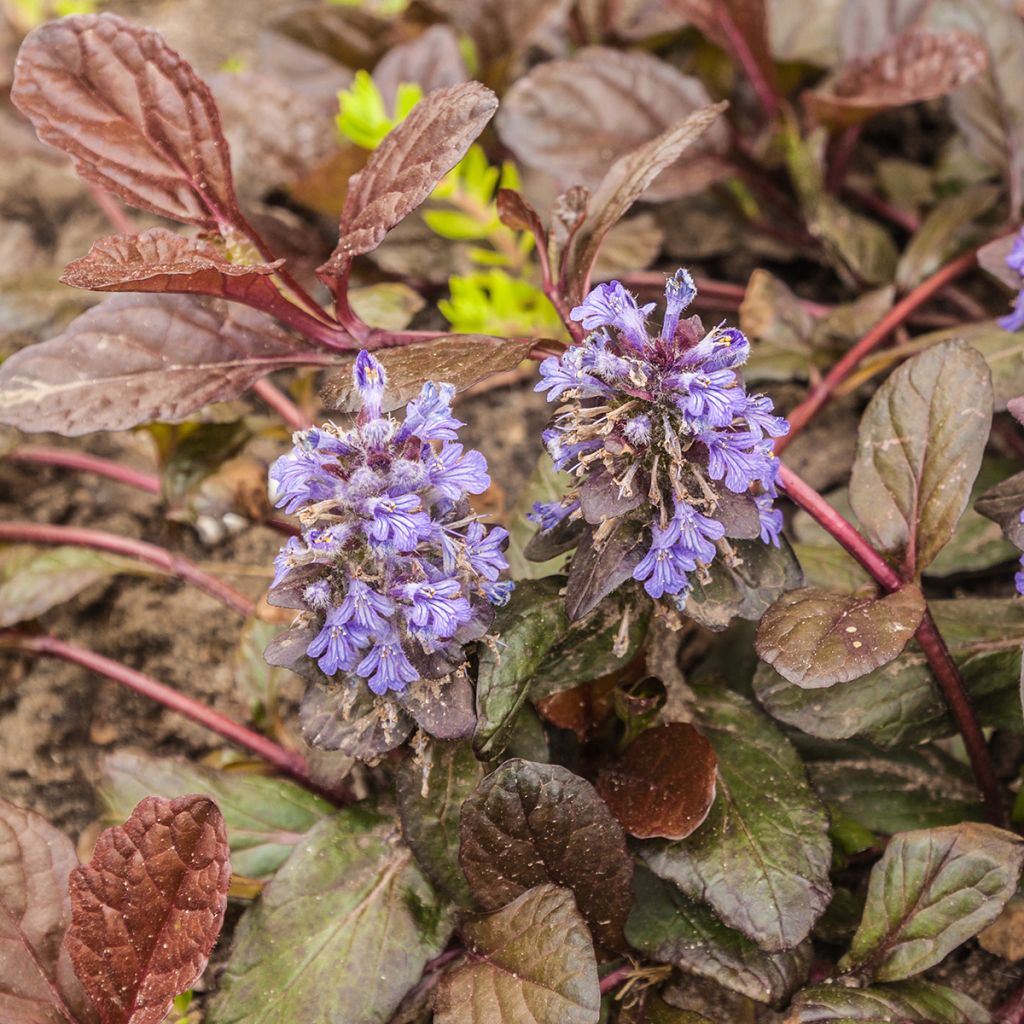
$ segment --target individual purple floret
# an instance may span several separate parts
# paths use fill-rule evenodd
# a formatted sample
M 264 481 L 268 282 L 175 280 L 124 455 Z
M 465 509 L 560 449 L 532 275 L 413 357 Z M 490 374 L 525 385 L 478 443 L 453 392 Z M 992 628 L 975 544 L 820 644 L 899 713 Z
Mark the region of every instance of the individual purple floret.
M 571 473 L 578 483 L 561 501 L 535 504 L 531 518 L 545 531 L 564 530 L 566 524 L 581 518 L 607 532 L 608 518 L 637 517 L 647 526 L 646 553 L 632 571 L 653 599 L 670 595 L 682 609 L 695 576 L 706 581 L 709 566 L 722 551 L 729 558 L 723 492 L 742 497 L 728 499 L 734 515 L 739 501 L 759 528 L 761 541 L 779 546 L 782 516 L 774 507 L 778 469 L 771 440 L 788 433 L 788 422 L 775 414 L 769 397 L 747 393 L 738 371 L 748 357 L 749 345 L 742 332 L 720 326 L 705 333 L 698 317 L 681 318 L 697 291 L 687 270 L 680 269 L 666 283 L 666 311 L 660 332 L 654 334 L 646 324 L 653 305 L 640 306 L 618 281 L 597 286 L 570 315 L 589 331 L 582 344 L 541 363 L 538 389 L 560 404 L 543 440 L 557 468 Z M 600 512 L 588 516 L 588 496 L 601 493 Z
M 362 406 L 354 428 L 345 431 L 332 424 L 295 434 L 293 450 L 279 458 L 269 471 L 276 505 L 298 515 L 303 528 L 301 539 L 292 537 L 277 557 L 272 594 L 307 612 L 316 632 L 305 651 L 329 677 L 341 674 L 364 679 L 375 694 L 405 690 L 413 680 L 445 676 L 465 661 L 465 644 L 484 636 L 493 619 L 493 606 L 507 602 L 513 583 L 498 578 L 508 565 L 503 553 L 509 534 L 500 527 L 485 527 L 470 511 L 467 495 L 482 493 L 490 484 L 485 457 L 455 441 L 461 422 L 450 414 L 454 388 L 445 384 L 424 384 L 420 396 L 407 405 L 404 423 L 381 412 L 387 378 L 383 366 L 366 351 L 357 356 L 353 375 Z
M 1020 564 L 1021 568 L 1016 572 L 1014 577 L 1017 594 L 1024 595 L 1024 553 L 1020 558 Z M 1019 522 L 1024 523 L 1024 509 L 1019 513 Z
M 997 321 L 1004 330 L 1011 331 L 1017 331 L 1024 328 L 1024 229 L 1015 240 L 1011 250 L 1005 261 L 1006 265 L 1021 278 L 1021 286 L 1014 300 L 1013 311 Z

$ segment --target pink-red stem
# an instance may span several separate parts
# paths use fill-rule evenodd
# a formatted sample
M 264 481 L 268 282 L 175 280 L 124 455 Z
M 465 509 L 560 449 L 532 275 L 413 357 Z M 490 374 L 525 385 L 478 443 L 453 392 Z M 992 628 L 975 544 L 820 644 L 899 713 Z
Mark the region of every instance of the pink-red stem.
M 628 978 L 635 970 L 631 965 L 624 965 L 617 968 L 601 979 L 599 987 L 602 995 L 606 994 L 611 991 Z
M 244 616 L 252 615 L 255 604 L 237 589 L 205 572 L 186 558 L 159 546 L 143 541 L 92 529 L 23 522 L 0 523 L 0 542 L 79 546 L 108 552 L 137 560 L 154 566 L 193 585 Z
M 308 788 L 318 790 L 309 775 L 305 761 L 299 753 L 287 750 L 268 738 L 259 734 L 144 674 L 95 652 L 67 643 L 48 635 L 36 636 L 12 632 L 0 632 L 0 647 L 11 647 L 28 652 L 55 657 L 77 664 L 117 682 L 198 723 L 225 739 L 249 751 Z
M 876 348 L 921 305 L 950 282 L 976 265 L 977 248 L 972 248 L 928 278 L 910 292 L 873 328 L 837 362 L 819 384 L 813 388 L 807 398 L 789 413 L 790 432 L 776 441 L 775 450 L 777 454 L 781 453 L 814 415 L 826 404 L 835 390 L 864 357 Z
M 159 495 L 162 489 L 160 479 L 156 475 L 124 466 L 114 461 L 82 452 L 40 445 L 36 446 L 24 446 L 8 453 L 2 457 L 7 461 L 25 464 L 50 465 L 99 475 L 149 493 Z
M 303 430 L 308 428 L 311 424 L 310 420 L 286 394 L 279 389 L 266 377 L 254 383 L 252 390 L 269 408 L 278 414 L 285 423 L 295 430 Z
M 984 805 L 987 820 L 997 825 L 1005 824 L 1005 812 L 998 781 L 985 738 L 968 695 L 965 682 L 932 618 L 930 611 L 926 611 L 915 637 L 925 656 L 959 728 Z M 855 527 L 836 511 L 812 488 L 785 466 L 780 466 L 779 481 L 786 494 L 799 506 L 806 511 L 841 544 L 885 590 L 892 592 L 904 585 L 904 580 L 874 549 Z

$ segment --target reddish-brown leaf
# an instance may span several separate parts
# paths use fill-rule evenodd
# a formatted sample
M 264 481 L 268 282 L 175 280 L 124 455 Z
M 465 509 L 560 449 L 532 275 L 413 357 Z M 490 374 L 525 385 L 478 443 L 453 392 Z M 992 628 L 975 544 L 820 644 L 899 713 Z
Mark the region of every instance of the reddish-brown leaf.
M 380 59 L 373 71 L 373 78 L 389 110 L 393 108 L 399 86 L 403 83 L 417 83 L 425 94 L 466 81 L 468 76 L 457 34 L 448 25 L 434 25 L 415 39 L 394 47 Z
M 846 64 L 832 80 L 804 94 L 804 101 L 810 114 L 817 119 L 837 127 L 856 125 L 883 110 L 943 96 L 972 80 L 988 66 L 986 47 L 973 36 L 960 32 L 934 33 L 916 31 L 902 35 L 888 50 L 869 58 L 857 59 Z
M 274 306 L 279 294 L 270 277 L 285 261 L 244 265 L 231 263 L 215 245 L 201 239 L 189 239 L 162 228 L 153 228 L 136 235 L 110 235 L 95 242 L 87 255 L 69 264 L 60 278 L 63 283 L 87 290 L 201 294 L 228 298 L 264 308 Z
M 670 723 L 645 730 L 632 742 L 619 762 L 601 772 L 596 788 L 626 831 L 639 838 L 683 839 L 696 830 L 706 818 L 715 799 L 717 768 L 717 760 L 712 744 L 691 725 L 683 723 Z
M 169 800 L 151 796 L 141 801 L 124 825 L 105 830 L 99 837 L 91 863 L 73 870 L 70 881 L 72 919 L 65 941 L 76 972 L 104 1024 L 160 1024 L 174 997 L 190 987 L 203 972 L 222 925 L 231 873 L 224 821 L 215 803 L 206 797 L 191 795 Z
M 0 1020 L 14 1024 L 66 1024 L 66 1017 L 59 1008 L 63 1003 L 85 1020 L 87 1015 L 78 1007 L 82 994 L 66 955 L 61 955 L 61 943 L 72 914 L 67 889 L 69 875 L 78 862 L 72 842 L 39 816 L 0 800 Z
M 99 430 L 125 429 L 153 420 L 179 421 L 208 402 L 236 398 L 261 377 L 278 368 L 317 361 L 317 354 L 285 333 L 265 314 L 220 300 L 170 295 L 113 295 L 76 320 L 59 337 L 22 349 L 0 364 L 0 421 L 27 431 L 55 431 L 68 437 Z
M 330 259 L 320 270 L 326 276 L 338 276 L 354 256 L 369 252 L 378 247 L 389 231 L 428 197 L 442 177 L 458 163 L 497 109 L 498 100 L 491 90 L 475 81 L 433 91 L 417 104 L 408 117 L 391 131 L 372 155 L 365 168 L 351 178 L 340 220 L 338 244 Z
M 80 175 L 131 204 L 180 221 L 211 228 L 238 218 L 237 204 L 233 188 L 228 148 L 221 130 L 218 112 L 210 90 L 183 58 L 168 46 L 159 34 L 111 14 L 69 16 L 38 27 L 22 43 L 11 94 L 13 102 L 32 122 L 41 140 L 70 154 Z

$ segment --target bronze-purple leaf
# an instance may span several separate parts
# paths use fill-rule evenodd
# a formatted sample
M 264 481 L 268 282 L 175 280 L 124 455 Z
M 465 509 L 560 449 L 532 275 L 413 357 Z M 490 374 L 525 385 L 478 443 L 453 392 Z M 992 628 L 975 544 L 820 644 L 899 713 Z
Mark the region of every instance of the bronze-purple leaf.
M 987 48 L 976 38 L 963 32 L 932 33 L 915 30 L 900 37 L 885 51 L 871 57 L 851 60 L 828 82 L 804 93 L 804 102 L 813 118 L 837 127 L 856 125 L 883 110 L 944 96 L 972 80 L 988 66 Z
M 238 219 L 229 155 L 212 93 L 187 62 L 156 33 L 111 14 L 70 16 L 42 25 L 28 36 L 20 49 L 11 96 L 16 106 L 32 121 L 41 140 L 70 154 L 80 175 L 128 203 L 173 219 L 209 228 Z
M 705 820 L 715 799 L 717 771 L 717 758 L 711 743 L 690 724 L 674 722 L 647 729 L 634 740 L 618 762 L 602 771 L 597 782 L 597 790 L 625 830 L 634 837 L 679 840 L 691 835 Z
M 59 336 L 16 352 L 0 366 L 0 421 L 27 431 L 54 431 L 70 437 L 98 430 L 121 430 L 154 420 L 178 421 L 209 402 L 236 398 L 263 376 L 279 368 L 320 361 L 318 355 L 280 329 L 268 315 L 220 300 L 170 295 L 114 295 L 76 320 Z
M 91 863 L 73 870 L 70 881 L 72 919 L 65 941 L 76 972 L 104 1024 L 160 1024 L 176 995 L 191 987 L 203 972 L 223 922 L 231 873 L 224 820 L 215 803 L 206 797 L 191 795 L 169 800 L 150 796 L 140 802 L 124 825 L 111 828 L 100 834 Z
M 427 198 L 444 175 L 460 161 L 497 109 L 498 100 L 491 90 L 475 81 L 433 91 L 417 104 L 407 118 L 387 135 L 363 169 L 351 178 L 340 220 L 338 246 L 320 272 L 327 277 L 338 277 L 352 258 L 377 248 L 390 230 Z
M 393 110 L 399 86 L 404 83 L 419 84 L 425 95 L 437 89 L 465 82 L 468 76 L 458 37 L 455 31 L 448 25 L 434 25 L 413 40 L 394 47 L 383 56 L 373 69 L 373 78 L 389 110 Z
M 61 953 L 61 943 L 72 914 L 67 889 L 69 875 L 78 863 L 72 842 L 38 815 L 0 800 L 0 1020 L 22 1024 L 66 1024 L 68 1017 L 63 1008 L 84 1022 L 89 1016 L 81 1007 L 82 993 L 66 956 Z
M 280 296 L 271 278 L 284 261 L 243 265 L 231 263 L 213 243 L 202 239 L 189 239 L 162 228 L 153 228 L 139 234 L 106 236 L 94 243 L 87 255 L 69 264 L 60 278 L 63 283 L 87 290 L 201 294 L 233 299 L 263 308 L 272 307 Z

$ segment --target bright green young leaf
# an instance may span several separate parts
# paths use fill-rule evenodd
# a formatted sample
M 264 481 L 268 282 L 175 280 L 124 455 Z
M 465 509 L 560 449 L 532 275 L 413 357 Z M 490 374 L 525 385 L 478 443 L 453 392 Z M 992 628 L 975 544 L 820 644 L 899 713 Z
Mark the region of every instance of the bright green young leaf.
M 253 878 L 271 877 L 316 824 L 334 812 L 330 804 L 301 787 L 285 779 L 249 772 L 220 770 L 172 758 L 159 758 L 123 750 L 104 759 L 100 793 L 108 821 L 121 823 L 144 797 L 154 795 L 169 799 L 195 793 L 207 796 L 216 802 L 225 819 L 233 869 L 237 874 Z
M 638 844 L 644 861 L 659 876 L 676 884 L 688 897 L 708 902 L 722 921 L 755 941 L 764 950 L 776 952 L 793 949 L 807 937 L 814 923 L 828 904 L 831 892 L 828 874 L 831 858 L 826 811 L 806 780 L 805 770 L 793 747 L 771 722 L 738 694 L 719 688 L 696 686 L 698 713 L 694 723 L 711 742 L 718 758 L 717 798 L 706 821 L 687 839 L 675 842 L 649 840 Z
M 805 689 L 828 687 L 857 678 L 891 661 L 900 654 L 917 629 L 925 610 L 925 601 L 918 587 L 911 584 L 892 594 L 883 596 L 842 595 L 812 588 L 803 588 L 787 592 L 771 606 L 760 620 L 755 647 L 760 657 L 788 680 Z
M 859 435 L 859 452 L 852 471 L 850 500 L 860 522 L 874 545 L 893 553 L 917 573 L 924 571 L 952 535 L 968 501 L 988 438 L 993 406 L 990 372 L 982 357 L 965 342 L 949 341 L 926 350 L 896 369 L 876 392 L 863 415 Z
M 240 922 L 218 992 L 206 1010 L 208 1024 L 283 1024 L 287 1022 L 349 1020 L 367 1024 L 386 1024 L 407 991 L 419 980 L 425 963 L 444 949 L 452 929 L 450 916 L 417 867 L 409 850 L 396 840 L 390 820 L 354 806 L 320 822 L 299 845 Z
M 430 741 L 421 748 L 416 757 L 403 760 L 396 774 L 396 787 L 399 815 L 403 834 L 420 867 L 437 889 L 462 907 L 473 906 L 473 898 L 458 863 L 459 825 L 463 805 L 476 789 L 486 770 L 477 759 L 468 743 Z
M 498 756 L 505 747 L 516 717 L 529 695 L 531 681 L 549 651 L 567 632 L 569 625 L 560 591 L 564 581 L 561 577 L 550 577 L 543 580 L 524 581 L 518 585 L 508 605 L 498 611 L 492 631 L 501 643 L 483 647 L 480 655 L 477 682 L 477 708 L 478 722 L 473 744 L 479 754 L 491 758 Z
M 434 1019 L 436 1024 L 598 1024 L 601 1003 L 597 966 L 589 933 L 577 910 L 571 892 L 548 883 L 529 890 L 496 913 L 470 918 L 461 929 L 469 953 L 462 965 L 446 973 L 440 982 Z
M 991 1014 L 971 998 L 945 987 L 922 981 L 907 981 L 889 985 L 880 985 L 864 989 L 853 989 L 835 985 L 821 985 L 806 989 L 797 995 L 785 1024 L 893 1024 L 898 1021 L 902 1024 L 991 1024 Z
M 898 834 L 888 845 L 881 861 L 872 869 L 863 917 L 850 949 L 838 966 L 864 980 L 895 981 L 906 979 L 935 965 L 955 948 L 994 921 L 1017 888 L 1024 857 L 1024 841 L 1012 833 L 985 824 L 967 823 L 960 825 Z
M 784 1003 L 795 990 L 806 982 L 811 960 L 811 944 L 807 940 L 791 951 L 776 953 L 763 952 L 752 940 L 722 924 L 709 908 L 688 898 L 674 886 L 659 879 L 641 867 L 634 876 L 634 903 L 626 927 L 626 937 L 630 944 L 645 956 L 663 963 L 669 963 L 687 972 L 712 979 L 724 987 L 760 1002 L 775 1004 Z
M 404 119 L 415 105 L 424 96 L 420 86 L 410 83 L 400 85 L 396 101 L 396 112 L 394 118 L 389 115 L 382 95 L 370 74 L 364 70 L 358 70 L 350 87 L 339 93 L 339 113 L 335 121 L 340 135 L 363 149 L 375 150 L 382 140 L 395 125 Z
M 543 292 L 531 282 L 513 277 L 500 267 L 463 276 L 455 276 L 449 279 L 450 299 L 440 301 L 437 306 L 456 332 L 463 333 L 482 333 L 509 336 L 562 336 L 563 328 L 560 318 Z
M 0 548 L 0 628 L 35 618 L 54 607 L 72 599 L 93 584 L 123 573 L 158 575 L 160 571 L 139 562 L 107 553 L 74 546 L 62 546 L 46 549 L 25 545 L 5 545 Z

